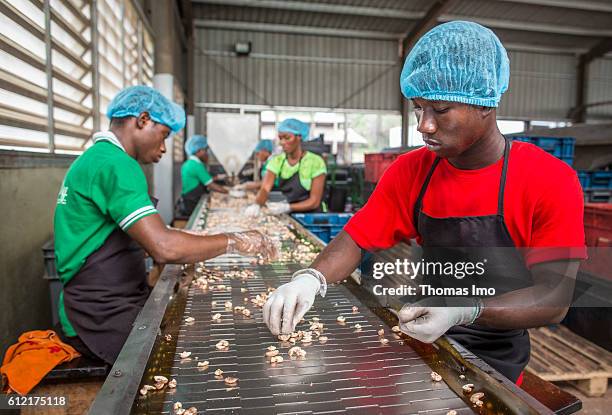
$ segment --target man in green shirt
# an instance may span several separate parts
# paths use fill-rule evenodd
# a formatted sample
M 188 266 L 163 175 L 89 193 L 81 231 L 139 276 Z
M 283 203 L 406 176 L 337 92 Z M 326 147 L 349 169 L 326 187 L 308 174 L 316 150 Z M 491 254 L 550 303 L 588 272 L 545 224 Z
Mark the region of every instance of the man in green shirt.
M 195 263 L 226 253 L 254 254 L 259 252 L 275 256 L 275 246 L 259 232 L 250 232 L 201 236 L 166 227 L 147 192 L 146 178 L 139 165 L 158 162 L 166 151 L 165 140 L 170 134 L 183 128 L 185 123 L 184 110 L 152 88 L 135 85 L 121 91 L 108 106 L 107 115 L 111 120 L 110 131 L 96 133 L 93 138 L 94 144 L 75 160 L 67 172 L 58 195 L 55 216 L 55 251 L 59 276 L 64 286 L 59 300 L 59 313 L 62 329 L 62 338 L 84 355 L 98 358 L 113 364 L 132 328 L 132 324 L 148 297 L 143 248 L 157 263 Z
M 214 183 L 213 178 L 208 171 L 205 163 L 208 161 L 208 147 L 207 138 L 202 135 L 194 135 L 187 140 L 185 146 L 185 150 L 188 158 L 184 163 L 181 169 L 182 183 L 182 191 L 181 198 L 179 202 L 179 209 L 182 216 L 190 216 L 201 197 L 208 190 L 216 191 L 222 193 L 228 193 L 228 190 L 222 186 Z

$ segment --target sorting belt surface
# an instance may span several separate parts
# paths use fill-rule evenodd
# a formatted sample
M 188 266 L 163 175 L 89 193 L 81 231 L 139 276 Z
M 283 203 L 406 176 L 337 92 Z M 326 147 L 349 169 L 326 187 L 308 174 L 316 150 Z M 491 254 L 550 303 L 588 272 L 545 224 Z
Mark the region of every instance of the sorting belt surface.
M 270 333 L 263 321 L 261 309 L 249 300 L 288 281 L 292 273 L 304 265 L 293 263 L 276 263 L 253 266 L 251 259 L 239 259 L 223 256 L 205 263 L 207 268 L 225 277 L 204 289 L 192 284 L 189 289 L 182 318 L 193 317 L 193 322 L 180 324 L 172 368 L 158 368 L 166 373 L 156 373 L 149 368 L 142 383 L 154 383 L 150 378 L 156 374 L 163 374 L 178 381 L 176 388 L 150 393 L 138 399 L 136 408 L 146 409 L 146 400 L 160 403 L 163 413 L 174 414 L 173 404 L 180 401 L 183 408 L 196 407 L 200 413 L 273 414 L 445 414 L 453 408 L 459 414 L 472 414 L 473 410 L 442 382 L 434 382 L 431 377 L 431 368 L 378 317 L 356 299 L 343 284 L 330 286 L 324 299 L 318 296 L 313 306 L 295 330 L 308 330 L 314 316 L 323 324 L 322 336 L 329 338 L 324 344 L 314 335 L 309 346 L 299 341 L 295 344 L 306 351 L 306 357 L 288 357 L 288 349 L 294 345 L 280 341 Z M 285 361 L 271 365 L 265 355 L 267 346 L 276 345 Z M 253 275 L 246 279 L 226 276 L 237 270 L 252 270 Z M 245 306 L 252 312 L 248 317 L 233 310 L 234 306 Z M 216 343 L 226 339 L 229 343 L 228 350 L 217 350 Z M 236 386 L 228 386 L 223 379 L 228 376 L 238 378 Z M 388 344 L 383 344 L 377 331 L 384 329 Z M 181 352 L 192 352 L 188 359 L 180 359 Z M 197 362 L 208 361 L 208 367 L 198 368 Z M 214 376 L 216 368 L 224 371 L 221 377 Z M 336 318 L 341 315 L 346 318 L 343 325 Z M 216 285 L 224 285 L 232 289 L 216 289 Z M 219 320 L 212 321 L 215 313 L 222 315 Z M 226 301 L 232 301 L 232 308 L 225 308 Z M 287 241 L 283 241 L 284 249 L 291 249 Z

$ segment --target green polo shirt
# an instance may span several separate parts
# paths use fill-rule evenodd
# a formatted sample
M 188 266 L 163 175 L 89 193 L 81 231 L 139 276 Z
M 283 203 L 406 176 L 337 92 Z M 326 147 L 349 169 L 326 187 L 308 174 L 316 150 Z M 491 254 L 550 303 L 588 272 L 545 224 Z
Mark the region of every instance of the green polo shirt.
M 261 178 L 265 177 L 265 176 L 267 169 L 268 164 L 270 159 L 270 157 L 264 161 L 262 166 L 261 169 Z
M 285 179 L 289 179 L 297 172 L 299 166 L 299 177 L 301 185 L 310 192 L 313 179 L 323 174 L 327 174 L 326 164 L 322 157 L 316 154 L 306 151 L 301 160 L 301 162 L 291 166 L 287 160 L 287 157 L 285 153 L 278 154 L 270 159 L 267 165 L 267 171 L 274 173 L 278 177 Z
M 182 195 L 186 194 L 194 190 L 200 184 L 206 186 L 212 183 L 213 179 L 209 173 L 204 163 L 196 156 L 192 155 L 183 164 L 181 168 L 182 184 Z
M 112 232 L 118 228 L 126 231 L 141 218 L 157 213 L 148 194 L 148 188 L 146 178 L 138 162 L 126 153 L 116 136 L 111 132 L 100 132 L 93 135 L 94 144 L 74 161 L 67 172 L 58 195 L 54 220 L 55 252 L 59 277 L 63 284 L 68 283 L 78 272 L 91 254 L 101 247 Z M 63 330 L 69 336 L 77 336 L 66 315 L 62 291 L 59 303 L 59 315 Z

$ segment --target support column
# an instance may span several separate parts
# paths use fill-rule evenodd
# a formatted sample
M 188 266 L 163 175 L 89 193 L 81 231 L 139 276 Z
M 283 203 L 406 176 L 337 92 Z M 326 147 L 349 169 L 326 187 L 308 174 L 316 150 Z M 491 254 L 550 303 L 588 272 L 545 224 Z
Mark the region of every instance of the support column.
M 585 105 L 586 99 L 586 95 L 588 88 L 588 71 L 589 63 L 585 54 L 578 56 L 577 71 L 576 97 L 574 113 L 572 119 L 572 123 L 584 123 L 586 118 L 586 110 Z
M 175 22 L 172 0 L 155 0 L 155 7 L 151 7 L 151 24 L 157 30 L 155 38 L 155 74 L 153 80 L 154 87 L 170 100 L 174 101 L 175 71 L 173 49 L 176 36 L 176 30 L 182 30 L 182 28 L 175 28 Z M 174 210 L 174 187 L 173 183 L 174 167 L 173 155 L 174 151 L 173 140 L 169 138 L 166 142 L 166 153 L 158 163 L 154 164 L 153 171 L 153 195 L 159 200 L 157 209 L 164 221 L 168 224 L 172 222 Z
M 48 121 L 47 125 L 48 137 L 48 148 L 50 153 L 55 153 L 54 120 L 54 104 L 53 81 L 52 49 L 51 20 L 51 11 L 50 0 L 45 0 L 43 5 L 45 20 L 45 36 L 46 62 L 45 60 L 46 67 L 47 89 L 47 110 L 48 112 L 47 117 Z

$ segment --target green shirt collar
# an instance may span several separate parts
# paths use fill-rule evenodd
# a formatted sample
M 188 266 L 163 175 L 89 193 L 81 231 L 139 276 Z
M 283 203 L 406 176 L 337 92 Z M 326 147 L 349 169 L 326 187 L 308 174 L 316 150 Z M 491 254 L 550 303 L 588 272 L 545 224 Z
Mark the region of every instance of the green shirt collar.
M 93 140 L 94 144 L 100 141 L 107 141 L 115 145 L 121 149 L 122 151 L 126 152 L 125 149 L 120 142 L 114 133 L 110 131 L 100 131 L 102 132 L 98 132 L 93 135 Z
M 203 163 L 197 156 L 193 155 L 191 155 L 190 157 L 189 155 L 189 160 L 193 160 L 201 164 L 203 164 Z

